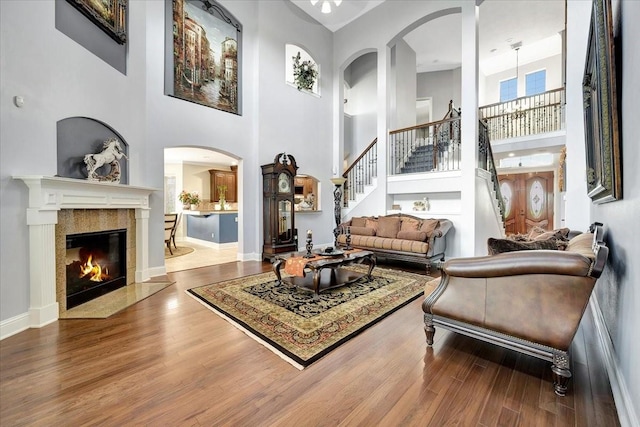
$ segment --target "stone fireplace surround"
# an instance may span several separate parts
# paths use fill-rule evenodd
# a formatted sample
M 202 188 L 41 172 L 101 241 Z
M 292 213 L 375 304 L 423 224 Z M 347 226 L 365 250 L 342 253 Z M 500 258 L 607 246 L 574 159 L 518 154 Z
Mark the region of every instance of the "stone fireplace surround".
M 13 178 L 24 181 L 29 190 L 29 204 L 27 210 L 27 224 L 29 228 L 30 301 L 29 318 L 30 327 L 42 327 L 57 320 L 61 312 L 67 308 L 61 297 L 59 274 L 56 272 L 59 261 L 56 253 L 60 254 L 67 234 L 75 233 L 79 229 L 97 231 L 104 229 L 127 228 L 127 285 L 134 283 L 130 274 L 134 272 L 135 282 L 140 283 L 150 278 L 148 259 L 149 233 L 148 229 L 149 207 L 149 195 L 157 189 L 104 182 L 97 182 L 71 178 L 36 176 L 17 176 Z M 96 212 L 81 212 L 90 209 Z M 108 210 L 120 210 L 113 213 Z M 63 238 L 63 244 L 57 241 Z

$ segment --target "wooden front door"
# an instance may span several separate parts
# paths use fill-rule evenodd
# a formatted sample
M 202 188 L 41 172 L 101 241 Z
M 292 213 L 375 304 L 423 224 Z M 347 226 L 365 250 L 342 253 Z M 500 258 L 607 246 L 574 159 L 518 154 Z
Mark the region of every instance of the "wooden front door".
M 533 172 L 518 174 L 499 175 L 500 187 L 505 205 L 505 230 L 507 235 L 516 234 L 527 234 L 535 225 L 547 230 L 553 230 L 554 172 Z

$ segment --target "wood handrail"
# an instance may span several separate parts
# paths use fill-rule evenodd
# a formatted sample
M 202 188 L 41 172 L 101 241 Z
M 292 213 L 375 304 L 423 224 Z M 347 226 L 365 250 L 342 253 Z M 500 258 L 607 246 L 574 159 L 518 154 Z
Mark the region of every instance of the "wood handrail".
M 432 126 L 436 127 L 459 118 L 460 111 L 455 109 L 453 102 L 454 101 L 450 99 L 448 111 L 441 120 L 433 122 L 421 124 L 401 129 L 394 130 L 389 132 L 389 135 L 395 134 L 400 132 L 409 131 Z M 458 117 L 452 117 L 454 111 L 458 112 Z
M 540 96 L 556 92 L 564 91 L 566 89 L 562 88 L 557 88 L 559 89 L 555 89 L 544 92 L 539 94 L 521 97 L 504 102 L 499 102 L 478 107 L 480 108 L 478 109 L 483 109 L 497 106 L 508 103 L 521 101 L 522 100 L 536 96 Z
M 561 103 L 555 103 L 551 104 L 547 104 L 540 106 L 531 107 L 526 109 L 520 110 L 518 111 L 522 112 L 526 112 L 531 111 L 538 109 L 548 108 L 549 107 L 560 106 L 563 104 Z M 511 115 L 513 114 L 513 112 L 509 113 L 504 112 L 506 113 L 491 116 L 483 117 L 483 120 L 487 120 Z M 485 107 L 480 107 L 483 108 Z
M 389 131 L 389 135 L 390 135 L 406 131 L 414 130 L 427 127 L 436 126 L 442 125 L 442 124 L 457 120 L 460 118 L 458 117 L 452 117 L 454 118 L 450 118 L 424 124 L 417 125 L 410 127 Z
M 349 167 L 343 172 L 342 177 L 346 178 L 348 174 L 355 166 L 368 152 L 377 142 L 377 136 L 362 152 L 359 156 L 359 157 L 355 159 Z

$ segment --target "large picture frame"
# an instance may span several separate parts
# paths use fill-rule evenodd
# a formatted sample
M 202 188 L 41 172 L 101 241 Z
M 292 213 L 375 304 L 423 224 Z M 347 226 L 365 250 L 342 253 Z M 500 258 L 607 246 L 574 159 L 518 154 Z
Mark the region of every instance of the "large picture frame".
M 165 94 L 170 96 L 239 115 L 242 111 L 241 80 L 242 26 L 237 19 L 218 3 L 212 0 L 165 0 L 165 18 L 166 22 L 165 41 Z
M 115 41 L 120 44 L 125 44 L 127 40 L 127 33 L 126 29 L 127 23 L 127 16 L 128 0 L 66 0 L 74 7 L 94 23 Z
M 587 192 L 593 203 L 604 203 L 622 199 L 621 153 L 616 86 L 615 63 L 613 29 L 610 0 L 593 0 L 591 20 L 583 84 L 584 118 L 586 154 Z

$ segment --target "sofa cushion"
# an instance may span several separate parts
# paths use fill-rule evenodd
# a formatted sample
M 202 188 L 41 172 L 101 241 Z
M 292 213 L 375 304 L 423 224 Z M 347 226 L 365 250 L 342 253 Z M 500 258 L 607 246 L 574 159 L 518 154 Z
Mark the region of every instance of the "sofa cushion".
M 400 229 L 400 217 L 385 217 L 383 216 L 378 218 L 378 228 L 375 234 L 380 237 L 391 238 L 396 238 L 397 234 Z
M 489 238 L 487 241 L 489 255 L 493 255 L 506 252 L 526 250 L 538 250 L 543 249 L 554 250 L 558 250 L 556 239 L 552 238 L 545 240 L 526 242 L 515 241 L 508 239 L 501 239 Z
M 420 221 L 416 219 L 410 218 L 402 218 L 401 223 L 400 231 L 416 231 L 418 230 L 420 225 Z
M 350 234 L 355 235 L 371 236 L 375 236 L 376 235 L 376 231 L 375 229 L 361 226 L 352 226 L 349 228 Z
M 399 239 L 418 241 L 426 241 L 427 239 L 427 233 L 424 231 L 415 230 L 411 231 L 407 230 L 404 231 L 402 230 L 398 232 L 397 237 Z
M 366 218 L 364 217 L 353 217 L 351 220 L 351 226 L 354 227 L 365 227 L 366 225 Z
M 427 237 L 430 238 L 435 230 L 439 227 L 439 220 L 435 219 L 426 219 L 422 221 L 422 225 L 420 227 L 420 231 L 424 231 L 427 233 Z
M 374 236 L 352 235 L 350 244 L 354 247 L 369 250 L 384 250 L 396 252 L 406 252 L 422 256 L 426 255 L 429 249 L 429 244 L 426 242 L 400 239 L 384 238 Z M 340 234 L 338 237 L 338 244 L 346 244 L 346 235 Z
M 366 218 L 365 223 L 365 227 L 374 229 L 376 232 L 377 234 L 378 226 L 378 220 L 374 218 Z

